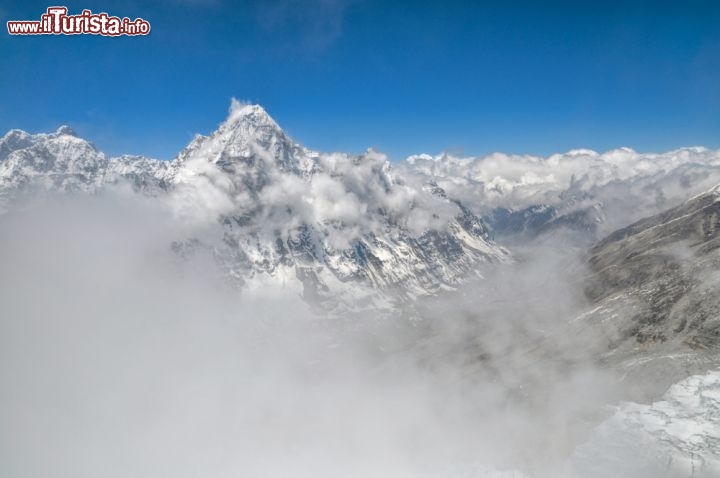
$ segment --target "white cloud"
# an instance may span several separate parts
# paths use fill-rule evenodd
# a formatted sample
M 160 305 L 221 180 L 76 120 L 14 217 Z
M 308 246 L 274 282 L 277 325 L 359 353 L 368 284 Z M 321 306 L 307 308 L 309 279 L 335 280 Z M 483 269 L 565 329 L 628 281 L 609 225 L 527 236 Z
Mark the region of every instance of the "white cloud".
M 433 157 L 426 155 L 411 156 L 400 168 L 403 174 L 418 175 L 425 180 L 433 180 L 451 196 L 464 202 L 477 213 L 487 212 L 496 207 L 519 209 L 533 205 L 545 204 L 567 209 L 598 202 L 604 205 L 609 221 L 604 227 L 606 232 L 647 215 L 652 215 L 720 183 L 720 152 L 699 148 L 688 148 L 660 154 L 635 152 L 627 147 L 602 153 L 586 150 L 576 150 L 547 157 L 510 155 L 498 153 L 479 158 L 459 158 L 447 155 Z

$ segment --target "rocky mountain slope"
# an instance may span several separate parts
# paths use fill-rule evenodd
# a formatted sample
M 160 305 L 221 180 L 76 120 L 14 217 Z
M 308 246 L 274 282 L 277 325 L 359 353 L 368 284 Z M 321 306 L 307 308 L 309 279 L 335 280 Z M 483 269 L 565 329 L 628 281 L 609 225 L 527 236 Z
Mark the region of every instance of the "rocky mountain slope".
M 665 212 L 642 220 L 615 232 L 596 244 L 589 252 L 590 277 L 587 282 L 586 294 L 596 307 L 578 320 L 601 330 L 608 341 L 603 361 L 624 367 L 629 374 L 640 370 L 649 379 L 667 385 L 691 372 L 701 372 L 720 359 L 720 237 L 720 190 L 715 188 Z

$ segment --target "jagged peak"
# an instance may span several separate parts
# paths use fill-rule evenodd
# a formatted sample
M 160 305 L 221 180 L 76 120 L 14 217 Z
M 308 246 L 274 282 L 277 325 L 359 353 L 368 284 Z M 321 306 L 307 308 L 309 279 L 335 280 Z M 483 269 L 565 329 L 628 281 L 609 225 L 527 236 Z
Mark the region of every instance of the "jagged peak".
M 19 129 L 10 129 L 2 138 L 2 140 L 8 140 L 18 138 L 27 138 L 31 136 L 30 134 L 23 130 Z
M 78 136 L 73 128 L 67 125 L 62 125 L 57 129 L 56 134 L 59 135 L 67 135 L 71 136 L 78 137 Z
M 33 136 L 23 130 L 17 129 L 12 129 L 5 134 L 0 140 L 0 160 L 5 160 L 12 151 L 30 146 L 33 141 Z
M 222 126 L 235 126 L 239 124 L 245 124 L 257 126 L 270 126 L 280 131 L 282 130 L 277 123 L 267 112 L 263 107 L 258 104 L 245 103 L 232 97 L 228 117 Z
M 28 145 L 33 143 L 36 141 L 41 141 L 56 138 L 62 136 L 71 136 L 85 142 L 85 140 L 79 137 L 73 128 L 67 125 L 62 125 L 53 133 L 39 133 L 35 134 L 29 133 L 21 129 L 10 129 L 0 140 L 6 143 L 17 143 L 18 141 L 25 142 L 29 141 Z
M 194 139 L 188 148 L 196 148 L 205 144 L 222 144 L 224 149 L 229 147 L 238 150 L 235 152 L 243 151 L 247 152 L 256 147 L 265 148 L 273 145 L 282 144 L 291 149 L 296 144 L 291 140 L 261 105 L 244 103 L 233 98 L 229 109 L 228 116 L 218 129 L 206 138 Z
M 267 162 L 268 158 L 274 158 L 272 162 L 287 170 L 307 176 L 313 168 L 317 154 L 293 141 L 280 127 L 261 105 L 245 103 L 232 98 L 227 117 L 214 132 L 206 136 L 197 135 L 177 157 L 179 164 L 194 159 L 213 162 L 221 161 L 225 164 L 229 161 L 239 160 L 244 162 L 259 154 L 258 168 Z M 257 164 L 253 159 L 247 164 Z

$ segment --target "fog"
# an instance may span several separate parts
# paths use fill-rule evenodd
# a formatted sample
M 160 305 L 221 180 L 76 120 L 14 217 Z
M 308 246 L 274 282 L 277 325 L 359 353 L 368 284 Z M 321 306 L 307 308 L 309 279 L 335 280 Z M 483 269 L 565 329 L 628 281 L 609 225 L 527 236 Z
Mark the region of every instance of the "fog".
M 409 477 L 560 476 L 567 471 L 567 459 L 624 394 L 619 377 L 594 363 L 595 352 L 605 344 L 597 337 L 567 331 L 572 318 L 588 308 L 579 284 L 585 272 L 574 252 L 532 249 L 517 251 L 515 265 L 484 271 L 484 278 L 458 291 L 420 303 L 414 313 L 380 318 L 370 312 L 354 320 L 318 315 L 298 297 L 279 287 L 256 297 L 231 287 L 210 254 L 181 259 L 170 246 L 174 241 L 213 233 L 181 222 L 159 203 L 119 191 L 91 197 L 63 197 L 28 202 L 0 218 L 0 473 L 5 477 L 261 477 Z

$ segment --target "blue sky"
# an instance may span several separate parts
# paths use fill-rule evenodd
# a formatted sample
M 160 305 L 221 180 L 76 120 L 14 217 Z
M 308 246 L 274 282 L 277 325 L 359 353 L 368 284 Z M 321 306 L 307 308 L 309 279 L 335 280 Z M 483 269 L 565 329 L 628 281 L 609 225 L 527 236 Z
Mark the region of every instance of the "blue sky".
M 231 97 L 262 104 L 294 139 L 316 150 L 360 152 L 372 146 L 399 160 L 412 153 L 449 151 L 474 156 L 496 151 L 545 155 L 580 147 L 605 150 L 626 145 L 642 151 L 662 151 L 692 144 L 720 148 L 720 2 L 604 1 L 541 2 L 304 0 L 270 0 L 258 2 L 231 2 L 227 0 L 162 0 L 146 2 L 81 0 L 62 3 L 75 15 L 84 9 L 149 20 L 153 29 L 148 37 L 44 36 L 9 36 L 3 24 L 8 20 L 36 20 L 52 4 L 30 1 L 0 2 L 0 131 L 18 127 L 32 132 L 51 131 L 66 122 L 108 154 L 132 153 L 170 159 L 197 133 L 210 133 L 224 119 Z

